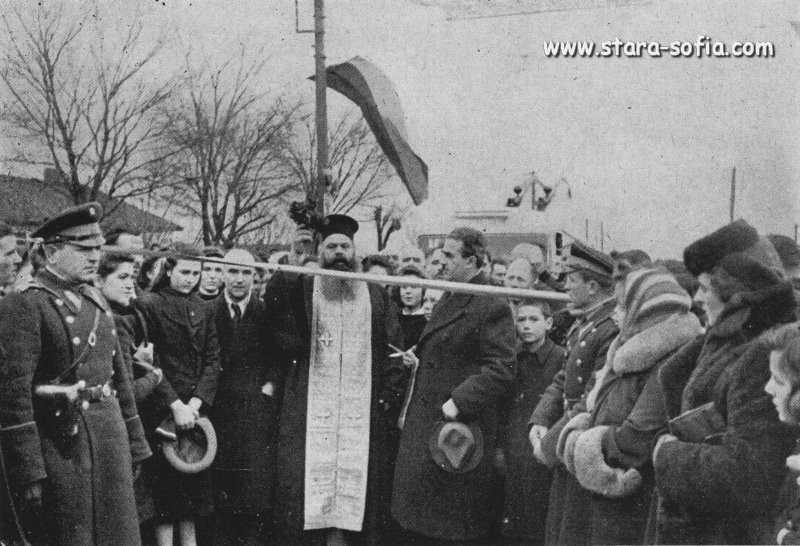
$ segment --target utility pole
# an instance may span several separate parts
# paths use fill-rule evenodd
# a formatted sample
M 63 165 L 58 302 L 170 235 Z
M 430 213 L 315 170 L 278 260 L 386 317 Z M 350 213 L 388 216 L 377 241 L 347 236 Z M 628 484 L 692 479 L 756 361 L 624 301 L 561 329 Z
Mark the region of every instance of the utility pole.
M 317 155 L 317 177 L 314 197 L 317 212 L 321 215 L 325 215 L 325 202 L 326 183 L 329 175 L 327 109 L 326 93 L 327 89 L 327 79 L 325 63 L 324 36 L 324 0 L 314 0 L 314 24 L 315 43 L 316 125 Z
M 732 172 L 731 178 L 730 201 L 730 222 L 732 223 L 735 218 L 735 210 L 736 188 L 736 167 L 733 167 Z

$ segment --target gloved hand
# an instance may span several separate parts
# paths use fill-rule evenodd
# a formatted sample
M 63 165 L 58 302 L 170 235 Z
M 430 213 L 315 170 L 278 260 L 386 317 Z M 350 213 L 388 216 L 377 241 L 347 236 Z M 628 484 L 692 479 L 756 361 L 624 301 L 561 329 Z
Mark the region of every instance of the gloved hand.
M 548 465 L 546 458 L 542 450 L 541 443 L 543 438 L 547 432 L 547 427 L 540 425 L 532 425 L 529 434 L 529 438 L 533 451 L 534 456 L 540 464 Z

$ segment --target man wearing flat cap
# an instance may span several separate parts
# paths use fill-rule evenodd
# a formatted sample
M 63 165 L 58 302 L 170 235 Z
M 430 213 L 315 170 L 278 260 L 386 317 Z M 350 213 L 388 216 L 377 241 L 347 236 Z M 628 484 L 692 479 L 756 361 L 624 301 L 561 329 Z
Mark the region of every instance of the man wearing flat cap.
M 133 486 L 133 465 L 151 455 L 136 409 L 131 381 L 123 361 L 111 311 L 100 293 L 90 285 L 95 280 L 103 237 L 99 224 L 103 209 L 95 202 L 65 210 L 45 223 L 31 235 L 42 244 L 37 251 L 44 265 L 25 289 L 0 301 L 0 436 L 12 496 L 26 534 L 33 543 L 86 544 L 138 544 L 140 540 Z
M 285 379 L 280 419 L 275 513 L 276 537 L 281 544 L 380 543 L 381 522 L 385 519 L 385 476 L 381 476 L 384 446 L 382 381 L 388 358 L 388 343 L 399 343 L 395 315 L 384 290 L 378 285 L 346 279 L 307 275 L 288 275 L 278 271 L 270 280 L 265 296 L 269 335 L 274 337 L 278 348 L 281 372 Z M 343 215 L 330 215 L 315 226 L 321 237 L 318 259 L 321 269 L 350 272 L 357 270 L 353 237 L 358 227 L 357 221 Z
M 567 335 L 564 366 L 546 390 L 531 417 L 529 438 L 538 461 L 554 468 L 545 534 L 545 544 L 587 543 L 590 493 L 583 489 L 558 458 L 557 448 L 562 431 L 573 416 L 577 414 L 594 371 L 603 367 L 608 349 L 618 332 L 612 316 L 616 303 L 614 296 L 614 262 L 609 256 L 575 240 L 569 248 L 566 288 L 570 299 L 569 310 L 576 318 Z

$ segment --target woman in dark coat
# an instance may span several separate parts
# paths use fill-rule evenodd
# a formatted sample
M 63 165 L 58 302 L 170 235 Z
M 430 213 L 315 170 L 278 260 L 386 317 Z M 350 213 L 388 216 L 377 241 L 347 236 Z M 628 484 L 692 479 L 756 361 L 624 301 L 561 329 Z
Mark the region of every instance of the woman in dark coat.
M 173 416 L 177 428 L 193 428 L 200 414 L 207 411 L 213 402 L 220 370 L 220 355 L 212 308 L 197 297 L 195 290 L 200 277 L 201 262 L 168 258 L 165 262 L 161 277 L 154 283 L 153 292 L 142 295 L 140 303 L 155 349 L 156 357 L 164 373 L 164 378 L 142 408 L 152 432 L 165 417 Z M 182 474 L 172 467 L 160 454 L 149 466 L 153 476 L 153 498 L 157 518 L 156 539 L 160 545 L 171 545 L 173 540 L 173 525 L 179 523 L 181 545 L 196 543 L 194 520 L 211 512 L 214 507 L 209 470 L 194 474 Z
M 659 378 L 669 419 L 683 415 L 684 425 L 673 424 L 672 433 L 660 436 L 653 456 L 659 504 L 655 517 L 655 540 L 660 543 L 755 543 L 772 528 L 772 511 L 784 473 L 783 463 L 794 442 L 793 432 L 781 421 L 763 388 L 769 378 L 769 348 L 759 337 L 768 327 L 793 320 L 795 304 L 791 284 L 786 282 L 782 267 L 772 246 L 744 221 L 737 221 L 690 245 L 683 254 L 688 270 L 698 277 L 699 288 L 695 297 L 707 314 L 709 329 L 704 337 L 685 346 L 660 369 Z
M 163 377 L 163 371 L 152 366 L 152 346 L 147 343 L 146 329 L 141 315 L 131 307 L 135 287 L 134 261 L 132 256 L 117 254 L 104 254 L 98 267 L 98 278 L 97 285 L 108 302 L 113 313 L 123 358 L 129 375 L 133 380 L 134 395 L 137 406 L 141 406 L 142 402 L 151 394 Z M 154 516 L 151 494 L 148 482 L 138 468 L 134 476 L 134 488 L 140 524 Z
M 770 395 L 781 421 L 793 427 L 795 431 L 800 430 L 800 331 L 796 323 L 769 331 L 764 337 L 771 350 L 770 359 L 770 379 L 764 390 Z M 790 471 L 786 474 L 777 505 L 777 519 L 772 533 L 764 538 L 764 542 L 782 545 L 800 544 L 800 439 L 795 446 L 793 453 L 786 460 L 786 465 Z
M 604 367 L 596 373 L 594 386 L 587 396 L 586 405 L 588 412 L 577 415 L 566 430 L 571 429 L 563 439 L 565 464 L 585 490 L 591 491 L 589 544 L 639 544 L 644 542 L 647 521 L 653 493 L 654 483 L 651 460 L 653 441 L 667 422 L 662 402 L 652 393 L 658 390 L 657 372 L 663 363 L 682 346 L 701 335 L 702 331 L 697 317 L 690 313 L 691 299 L 670 273 L 654 269 L 638 269 L 626 274 L 616 283 L 617 306 L 615 316 L 620 332 L 609 349 Z

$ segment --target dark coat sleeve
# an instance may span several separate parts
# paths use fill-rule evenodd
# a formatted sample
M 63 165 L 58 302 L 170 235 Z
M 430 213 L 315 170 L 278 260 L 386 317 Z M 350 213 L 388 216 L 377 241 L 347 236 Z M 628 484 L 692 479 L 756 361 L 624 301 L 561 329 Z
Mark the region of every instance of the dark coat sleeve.
M 393 415 L 398 415 L 404 400 L 410 377 L 410 369 L 405 366 L 401 357 L 388 357 L 389 352 L 387 349 L 383 378 L 383 384 L 381 398 L 388 406 L 387 410 Z M 403 347 L 403 334 L 394 306 L 387 299 L 385 307 L 387 348 L 389 343 L 397 347 Z
M 761 513 L 772 505 L 785 472 L 784 460 L 792 448 L 793 436 L 790 430 L 779 421 L 769 396 L 763 389 L 769 378 L 769 350 L 761 344 L 755 344 L 730 366 L 730 375 L 719 380 L 729 382 L 721 400 L 714 401 L 726 417 L 727 429 L 719 445 L 673 441 L 662 445 L 654 462 L 658 489 L 664 498 L 692 511 L 737 514 Z
M 552 382 L 547 388 L 543 394 L 530 419 L 529 426 L 536 425 L 544 426 L 549 428 L 560 419 L 564 412 L 563 392 L 563 388 L 566 371 L 562 365 L 562 369 L 557 373 Z
M 469 377 L 459 385 L 453 389 L 451 396 L 460 413 L 473 416 L 478 415 L 487 407 L 498 402 L 513 386 L 516 375 L 515 342 L 515 330 L 510 308 L 505 302 L 495 301 L 480 311 L 485 316 L 479 328 L 479 348 L 480 354 L 476 356 L 481 362 L 480 372 Z
M 41 352 L 41 323 L 35 302 L 25 294 L 11 294 L 0 302 L 0 388 L 0 429 L 3 453 L 9 480 L 13 488 L 20 488 L 47 477 L 41 449 L 41 442 L 38 428 L 34 420 L 32 393 L 34 376 Z
M 143 426 L 138 414 L 135 398 L 131 371 L 125 361 L 124 354 L 125 349 L 118 342 L 112 365 L 114 370 L 114 386 L 117 391 L 122 414 L 128 433 L 131 448 L 132 462 L 137 463 L 153 455 L 146 440 Z
M 221 368 L 220 353 L 220 349 L 217 334 L 213 307 L 209 305 L 206 306 L 206 327 L 205 340 L 202 357 L 203 367 L 195 391 L 193 395 L 201 399 L 205 406 L 212 406 L 216 392 L 217 384 Z
M 668 420 L 656 368 L 650 373 L 638 398 L 630 413 L 621 425 L 609 427 L 602 439 L 603 453 L 611 466 L 626 468 L 640 468 L 650 461 L 655 438 L 667 425 Z

